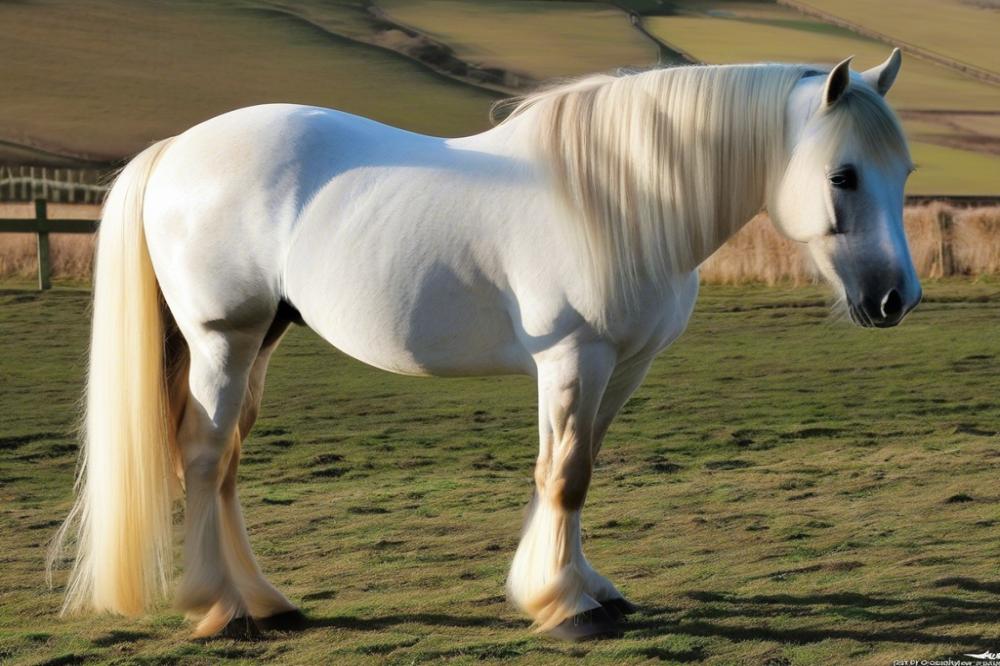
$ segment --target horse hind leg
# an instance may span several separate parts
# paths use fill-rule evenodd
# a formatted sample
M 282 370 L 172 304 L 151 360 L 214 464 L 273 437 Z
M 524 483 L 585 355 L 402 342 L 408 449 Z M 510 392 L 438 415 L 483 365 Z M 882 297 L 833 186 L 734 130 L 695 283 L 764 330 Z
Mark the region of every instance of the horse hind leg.
M 184 570 L 177 596 L 177 605 L 191 615 L 202 617 L 195 630 L 195 636 L 209 636 L 224 630 L 231 624 L 248 626 L 249 608 L 236 582 L 241 579 L 230 563 L 228 534 L 231 521 L 223 496 L 223 487 L 233 488 L 229 494 L 235 502 L 235 483 L 225 484 L 238 454 L 238 428 L 249 378 L 267 327 L 266 323 L 256 329 L 223 331 L 202 326 L 180 326 L 189 352 L 186 403 L 179 415 L 177 446 L 183 470 L 186 495 L 185 519 Z
M 267 333 L 250 373 L 232 453 L 220 490 L 222 539 L 223 552 L 231 577 L 255 623 L 262 629 L 296 629 L 305 625 L 305 616 L 265 578 L 258 565 L 251 549 L 236 488 L 236 480 L 241 448 L 256 420 L 261 402 L 268 362 L 290 322 L 280 310 L 278 316 Z

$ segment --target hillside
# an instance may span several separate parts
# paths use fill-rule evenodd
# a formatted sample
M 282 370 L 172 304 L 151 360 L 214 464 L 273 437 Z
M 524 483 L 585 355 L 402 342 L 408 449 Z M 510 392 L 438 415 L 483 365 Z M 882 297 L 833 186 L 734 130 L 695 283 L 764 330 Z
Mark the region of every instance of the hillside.
M 686 54 L 694 61 L 721 63 L 767 60 L 829 63 L 854 53 L 858 67 L 869 67 L 884 58 L 894 38 L 982 68 L 996 61 L 990 35 L 1000 13 L 956 0 L 941 1 L 934 32 L 921 28 L 919 20 L 900 21 L 887 41 L 870 36 L 888 31 L 885 6 L 903 6 L 902 0 L 880 3 L 878 12 L 861 12 L 861 3 L 812 2 L 809 11 L 843 13 L 837 21 L 865 23 L 865 35 L 780 3 L 719 0 L 640 0 L 616 3 L 527 0 L 333 0 L 230 0 L 213 4 L 182 0 L 154 4 L 93 0 L 85 5 L 65 0 L 34 3 L 0 3 L 0 22 L 14 27 L 0 43 L 0 56 L 5 64 L 4 104 L 0 106 L 0 163 L 60 166 L 115 162 L 152 142 L 226 110 L 263 102 L 286 101 L 339 108 L 424 133 L 453 136 L 477 132 L 489 126 L 488 110 L 499 97 L 519 92 L 551 78 L 655 64 L 659 54 Z M 904 121 L 920 169 L 909 184 L 911 193 L 996 193 L 1000 170 L 1000 85 L 937 62 L 908 55 L 900 81 L 889 97 Z M 921 0 L 917 14 L 931 12 L 930 0 Z M 629 10 L 643 13 L 642 22 L 629 15 Z

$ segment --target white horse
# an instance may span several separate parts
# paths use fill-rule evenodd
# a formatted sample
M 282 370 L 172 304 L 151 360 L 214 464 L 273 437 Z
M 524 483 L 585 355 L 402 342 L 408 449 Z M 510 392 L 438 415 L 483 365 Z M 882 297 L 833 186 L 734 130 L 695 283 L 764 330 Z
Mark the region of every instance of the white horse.
M 296 625 L 303 616 L 262 574 L 251 551 L 234 485 L 240 448 L 255 421 L 270 357 L 291 320 L 304 322 L 341 351 L 374 366 L 397 373 L 438 376 L 522 373 L 537 378 L 540 443 L 532 507 L 508 579 L 509 598 L 543 630 L 572 640 L 610 633 L 633 607 L 583 556 L 580 514 L 600 445 L 615 415 L 642 380 L 655 356 L 683 332 L 697 296 L 697 266 L 765 205 L 781 233 L 805 244 L 861 326 L 895 326 L 921 297 L 901 223 L 904 181 L 912 167 L 903 133 L 883 97 L 897 75 L 901 57 L 896 50 L 882 66 L 851 74 L 848 60 L 827 71 L 792 65 L 698 66 L 587 78 L 528 96 L 503 123 L 479 135 L 454 140 L 423 136 L 329 109 L 272 104 L 229 112 L 146 149 L 123 170 L 106 200 L 98 247 L 84 445 L 77 503 L 59 538 L 75 533 L 76 561 L 67 587 L 66 606 L 137 615 L 169 587 L 173 501 L 182 485 L 186 494 L 184 569 L 176 604 L 200 621 L 195 634 Z

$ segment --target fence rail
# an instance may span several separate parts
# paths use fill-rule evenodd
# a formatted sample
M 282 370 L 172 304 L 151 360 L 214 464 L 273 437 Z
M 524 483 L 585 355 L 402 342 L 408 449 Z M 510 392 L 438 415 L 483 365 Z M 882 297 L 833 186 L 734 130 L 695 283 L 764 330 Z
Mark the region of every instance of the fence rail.
M 107 191 L 110 171 L 103 169 L 60 168 L 13 166 L 0 166 L 0 202 L 16 202 L 27 203 L 40 198 L 55 203 L 100 203 Z
M 90 219 L 74 219 L 48 218 L 48 201 L 44 199 L 34 199 L 34 218 L 0 218 L 0 233 L 36 233 L 37 243 L 38 289 L 43 290 L 51 288 L 51 265 L 49 247 L 49 233 L 89 234 L 97 231 L 100 220 Z M 917 195 L 907 197 L 906 203 L 910 206 L 919 206 L 932 202 L 940 202 L 960 208 L 1000 205 L 1000 196 L 984 195 L 953 196 Z
M 98 220 L 64 219 L 48 219 L 48 202 L 44 199 L 36 199 L 34 203 L 35 213 L 35 218 L 12 218 L 0 219 L 0 233 L 35 233 L 37 238 L 38 274 L 38 287 L 41 291 L 51 288 L 51 266 L 49 246 L 49 233 L 94 233 L 98 228 Z

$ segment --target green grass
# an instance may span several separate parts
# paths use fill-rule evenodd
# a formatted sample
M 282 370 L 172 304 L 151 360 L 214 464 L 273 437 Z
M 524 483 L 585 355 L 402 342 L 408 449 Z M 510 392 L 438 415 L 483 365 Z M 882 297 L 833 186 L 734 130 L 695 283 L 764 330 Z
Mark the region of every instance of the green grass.
M 391 17 L 427 33 L 455 48 L 458 57 L 469 62 L 502 68 L 540 80 L 556 77 L 606 71 L 623 66 L 647 66 L 656 62 L 657 50 L 653 43 L 632 27 L 625 12 L 603 3 L 524 0 L 461 2 L 457 0 L 383 0 L 378 3 Z
M 910 177 L 905 190 L 910 194 L 979 194 L 996 192 L 1000 167 L 1000 155 L 978 153 L 958 148 L 936 145 L 919 141 L 911 141 L 910 147 L 913 159 L 918 168 Z
M 622 639 L 571 647 L 530 635 L 526 622 L 504 603 L 502 587 L 530 489 L 536 436 L 534 388 L 528 378 L 416 379 L 380 373 L 336 353 L 306 329 L 293 329 L 273 360 L 262 416 L 247 445 L 240 486 L 252 540 L 265 571 L 314 621 L 302 634 L 269 634 L 262 642 L 190 641 L 182 617 L 165 607 L 144 618 L 56 617 L 60 594 L 44 587 L 42 548 L 68 507 L 75 450 L 73 431 L 85 353 L 87 293 L 76 290 L 0 292 L 0 565 L 0 663 L 125 663 L 414 663 L 437 662 L 591 663 L 888 664 L 892 659 L 943 658 L 994 648 L 1000 626 L 1000 507 L 997 503 L 1000 355 L 996 342 L 1000 283 L 928 283 L 925 303 L 898 329 L 868 332 L 830 321 L 823 289 L 705 288 L 687 334 L 658 361 L 609 434 L 585 512 L 585 543 L 589 559 L 643 608 Z
M 925 48 L 950 58 L 1000 73 L 1000 43 L 997 39 L 997 23 L 996 4 L 990 9 L 983 6 L 988 3 L 974 0 L 904 0 L 873 2 L 862 0 L 805 0 L 806 4 L 875 31 Z
M 0 107 L 0 138 L 34 141 L 75 152 L 114 157 L 135 153 L 153 140 L 176 134 L 204 119 L 238 107 L 267 102 L 293 102 L 339 108 L 424 133 L 454 136 L 473 133 L 489 127 L 488 110 L 496 96 L 435 74 L 407 58 L 339 36 L 359 32 L 357 11 L 350 3 L 319 5 L 302 1 L 301 15 L 275 11 L 260 3 L 238 0 L 222 3 L 200 3 L 190 0 L 167 3 L 124 3 L 105 0 L 83 3 L 56 0 L 46 3 L 0 3 L 0 24 L 11 27 L 0 41 L 0 61 L 4 62 L 3 103 Z

